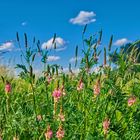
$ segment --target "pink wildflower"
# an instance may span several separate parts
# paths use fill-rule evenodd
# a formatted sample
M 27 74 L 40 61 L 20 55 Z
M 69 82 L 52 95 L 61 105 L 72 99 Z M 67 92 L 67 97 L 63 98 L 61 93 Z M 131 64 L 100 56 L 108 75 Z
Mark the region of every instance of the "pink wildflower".
M 61 125 L 56 133 L 56 137 L 60 140 L 64 137 L 64 133 L 65 133 L 63 129 L 62 130 L 62 126 Z
M 6 82 L 5 88 L 5 92 L 8 93 L 12 92 L 11 91 L 11 84 L 8 82 Z
M 136 101 L 136 98 L 134 97 L 130 97 L 128 100 L 128 106 L 132 106 Z
M 55 89 L 57 90 L 54 90 L 52 95 L 54 98 L 54 99 L 56 102 L 60 99 L 61 95 L 61 90 L 59 89 Z
M 96 85 L 94 87 L 94 95 L 97 95 L 95 96 L 99 95 L 100 91 L 100 87 Z
M 100 82 L 98 80 L 97 82 L 94 86 L 93 92 L 94 90 L 94 95 L 96 96 L 100 94 Z
M 77 87 L 78 92 L 79 91 L 83 89 L 84 85 L 84 84 L 81 79 Z
M 109 127 L 110 123 L 109 119 L 105 119 L 103 122 L 103 126 L 104 134 L 106 135 L 108 132 Z
M 59 113 L 61 114 L 58 114 L 58 116 L 60 120 L 60 121 L 64 122 L 65 120 L 65 115 L 63 113 Z
M 50 124 L 47 128 L 47 133 L 46 131 L 45 136 L 46 140 L 50 140 L 52 138 L 53 134 L 52 129 L 51 131 Z

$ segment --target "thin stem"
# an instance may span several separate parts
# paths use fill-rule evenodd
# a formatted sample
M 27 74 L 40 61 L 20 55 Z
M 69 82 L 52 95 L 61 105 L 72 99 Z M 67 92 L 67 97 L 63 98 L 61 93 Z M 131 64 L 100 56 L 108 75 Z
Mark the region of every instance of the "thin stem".
M 31 81 L 31 86 L 33 94 L 33 102 L 34 108 L 36 119 L 37 123 L 38 121 L 37 120 L 37 116 L 36 103 L 35 93 L 34 88 L 32 83 Z

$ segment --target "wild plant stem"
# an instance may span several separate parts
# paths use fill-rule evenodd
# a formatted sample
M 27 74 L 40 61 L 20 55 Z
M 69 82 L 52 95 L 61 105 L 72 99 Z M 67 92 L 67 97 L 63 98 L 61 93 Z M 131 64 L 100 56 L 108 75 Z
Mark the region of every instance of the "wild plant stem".
M 8 114 L 9 110 L 9 98 L 7 94 L 6 99 L 6 111 Z
M 32 83 L 31 81 L 31 86 L 33 94 L 33 102 L 34 108 L 36 119 L 37 123 L 38 121 L 37 120 L 37 116 L 36 103 L 35 93 L 34 88 Z

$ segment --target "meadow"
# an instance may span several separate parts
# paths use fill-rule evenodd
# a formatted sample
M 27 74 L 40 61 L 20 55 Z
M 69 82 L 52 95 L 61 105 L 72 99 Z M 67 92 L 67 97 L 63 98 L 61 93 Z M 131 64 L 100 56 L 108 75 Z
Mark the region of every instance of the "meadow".
M 139 100 L 140 96 L 140 49 L 139 45 L 140 41 L 137 41 L 130 44 L 125 48 L 118 50 L 117 49 L 113 50 L 112 47 L 113 36 L 111 36 L 108 46 L 102 49 L 101 47 L 102 31 L 99 32 L 97 36 L 91 36 L 85 39 L 84 35 L 86 30 L 86 26 L 83 31 L 83 47 L 82 51 L 83 57 L 79 65 L 78 64 L 78 57 L 79 47 L 76 45 L 75 52 L 75 68 L 77 64 L 80 69 L 78 73 L 74 73 L 71 64 L 69 64 L 69 72 L 64 72 L 62 67 L 56 64 L 54 65 L 48 64 L 47 60 L 49 49 L 42 50 L 40 41 L 33 39 L 33 44 L 28 44 L 28 39 L 26 34 L 24 34 L 24 42 L 23 44 L 17 32 L 16 36 L 17 44 L 20 50 L 22 60 L 20 64 L 16 64 L 15 69 L 20 71 L 18 76 L 11 76 L 9 73 L 9 68 L 0 67 L 1 72 L 0 87 L 0 140 L 69 140 L 140 140 L 140 104 Z M 41 62 L 44 66 L 39 77 L 35 74 L 33 65 L 36 59 L 36 55 L 39 55 Z M 52 42 L 55 50 L 57 48 L 57 44 L 55 43 L 56 33 Z M 102 64 L 98 63 L 100 59 L 104 60 Z

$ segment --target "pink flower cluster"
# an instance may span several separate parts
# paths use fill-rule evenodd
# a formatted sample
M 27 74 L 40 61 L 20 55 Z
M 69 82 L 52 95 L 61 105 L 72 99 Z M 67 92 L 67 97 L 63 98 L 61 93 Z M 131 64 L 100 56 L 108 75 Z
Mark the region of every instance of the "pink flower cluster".
M 59 113 L 61 114 L 58 114 L 58 117 L 60 121 L 64 122 L 65 120 L 65 115 L 63 113 Z
M 94 90 L 94 95 L 96 96 L 100 94 L 100 84 L 98 80 L 97 82 L 94 86 L 93 92 Z
M 65 132 L 62 127 L 61 125 L 56 133 L 56 137 L 61 140 L 64 136 Z
M 130 97 L 128 100 L 128 106 L 132 106 L 136 101 L 136 98 L 134 97 Z
M 54 90 L 52 95 L 54 98 L 54 99 L 56 102 L 60 99 L 61 95 L 61 90 L 59 89 L 55 89 L 57 90 Z
M 56 133 L 56 137 L 60 140 L 64 137 L 65 132 L 62 127 L 61 125 Z M 53 132 L 50 127 L 50 124 L 47 128 L 47 132 L 46 130 L 45 135 L 46 140 L 50 140 L 53 136 Z
M 100 91 L 100 87 L 96 85 L 94 87 L 94 95 L 97 95 L 95 96 L 99 95 Z
M 50 124 L 47 128 L 47 133 L 46 131 L 45 136 L 46 140 L 50 140 L 52 138 L 53 134 L 52 129 L 51 131 Z
M 103 122 L 103 126 L 104 134 L 106 135 L 108 132 L 109 127 L 110 123 L 109 119 L 105 119 Z
M 84 85 L 84 84 L 81 79 L 77 87 L 78 92 L 79 91 L 83 89 Z
M 5 86 L 5 91 L 6 93 L 10 93 L 12 88 L 11 89 L 11 85 L 8 81 Z

